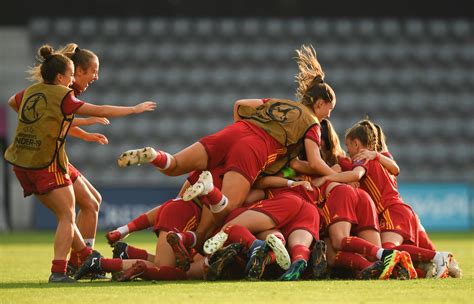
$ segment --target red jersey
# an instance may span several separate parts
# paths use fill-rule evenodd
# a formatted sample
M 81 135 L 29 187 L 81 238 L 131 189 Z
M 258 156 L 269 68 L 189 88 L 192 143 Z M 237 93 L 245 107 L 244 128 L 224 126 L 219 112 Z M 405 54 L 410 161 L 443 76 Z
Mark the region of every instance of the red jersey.
M 363 167 L 366 171 L 360 182 L 361 188 L 369 194 L 375 203 L 378 214 L 382 213 L 388 206 L 399 203 L 403 203 L 398 191 L 396 177 L 388 172 L 377 160 L 370 160 L 365 164 L 361 161 L 353 162 L 352 168 L 359 166 Z

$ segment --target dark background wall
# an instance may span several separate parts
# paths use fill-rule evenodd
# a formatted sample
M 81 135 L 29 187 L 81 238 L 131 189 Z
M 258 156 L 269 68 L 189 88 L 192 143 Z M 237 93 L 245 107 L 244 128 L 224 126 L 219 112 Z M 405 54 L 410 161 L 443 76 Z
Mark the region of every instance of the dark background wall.
M 41 1 L 21 0 L 14 1 L 2 1 L 0 13 L 0 24 L 25 24 L 31 16 L 41 16 L 149 16 L 174 17 L 179 16 L 234 17 L 243 16 L 308 17 L 398 17 L 442 17 L 446 18 L 455 17 L 473 17 L 473 12 L 467 0 L 442 1 L 409 1 L 405 0 L 393 1 L 368 0 L 358 1 L 325 0 L 321 1 L 307 0 L 243 0 L 239 1 L 211 0 L 190 1 L 180 0 L 161 0 L 157 1 L 141 0 L 129 1 L 107 0 L 82 0 L 68 3 L 60 0 Z

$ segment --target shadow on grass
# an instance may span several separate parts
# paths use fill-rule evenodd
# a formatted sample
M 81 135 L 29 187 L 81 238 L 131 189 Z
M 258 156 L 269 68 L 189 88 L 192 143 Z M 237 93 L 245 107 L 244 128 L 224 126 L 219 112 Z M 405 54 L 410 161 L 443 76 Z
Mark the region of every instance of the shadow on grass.
M 206 284 L 210 283 L 215 284 L 223 284 L 236 281 L 212 281 L 214 282 L 206 281 L 195 280 L 179 281 L 150 281 L 139 280 L 135 281 L 127 282 L 103 281 L 80 281 L 77 283 L 49 283 L 45 282 L 31 283 L 16 283 L 12 282 L 0 284 L 0 290 L 5 289 L 26 289 L 30 288 L 35 289 L 39 289 L 76 288 L 97 288 L 113 286 L 116 287 L 122 287 L 127 288 L 131 286 L 150 286 L 173 285 L 185 285 Z

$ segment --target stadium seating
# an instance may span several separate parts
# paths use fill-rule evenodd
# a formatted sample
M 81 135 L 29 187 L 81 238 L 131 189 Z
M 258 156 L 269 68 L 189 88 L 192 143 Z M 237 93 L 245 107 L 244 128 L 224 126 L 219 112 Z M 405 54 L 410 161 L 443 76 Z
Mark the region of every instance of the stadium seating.
M 47 42 L 58 46 L 72 41 L 97 53 L 101 61 L 100 78 L 81 98 L 92 103 L 130 105 L 147 100 L 157 100 L 158 108 L 154 113 L 112 120 L 111 126 L 93 126 L 85 129 L 106 134 L 111 142 L 107 147 L 71 139 L 68 145 L 70 160 L 98 185 L 177 185 L 184 179 L 166 177 L 149 168 L 120 169 L 115 164 L 116 155 L 127 149 L 150 145 L 175 153 L 205 135 L 218 131 L 232 121 L 232 103 L 239 98 L 276 97 L 293 99 L 296 86 L 294 79 L 297 69 L 294 50 L 304 43 L 314 44 L 327 79 L 336 91 L 337 105 L 331 118 L 340 136 L 354 123 L 367 115 L 383 127 L 387 136 L 389 148 L 401 167 L 400 181 L 473 181 L 474 163 L 473 149 L 474 135 L 474 80 L 473 21 L 464 19 L 453 20 L 435 19 L 322 19 L 192 18 L 104 18 L 35 18 L 29 24 L 32 50 Z

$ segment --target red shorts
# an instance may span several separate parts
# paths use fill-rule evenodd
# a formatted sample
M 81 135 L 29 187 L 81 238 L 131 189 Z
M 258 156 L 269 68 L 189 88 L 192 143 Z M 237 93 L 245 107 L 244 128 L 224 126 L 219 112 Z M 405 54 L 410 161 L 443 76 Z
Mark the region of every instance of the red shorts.
M 307 202 L 302 207 L 298 213 L 294 216 L 292 220 L 282 227 L 280 227 L 280 231 L 284 236 L 287 241 L 290 234 L 296 230 L 306 230 L 312 235 L 315 240 L 319 240 L 319 233 L 320 217 L 317 207 Z
M 323 219 L 323 222 L 327 229 L 331 224 L 341 221 L 349 222 L 353 225 L 357 225 L 358 221 L 356 212 L 356 208 L 358 197 L 356 193 L 352 187 L 348 185 L 342 184 L 333 188 L 329 194 L 323 207 L 319 209 L 320 212 Z
M 414 212 L 411 207 L 403 203 L 396 204 L 392 204 L 379 215 L 379 221 L 382 234 L 384 232 L 391 231 L 400 234 L 404 239 L 404 243 L 411 244 L 418 246 L 418 241 L 419 225 L 416 214 Z
M 171 199 L 162 204 L 158 210 L 153 227 L 153 231 L 157 234 L 161 231 L 176 231 L 180 232 L 185 231 L 191 231 L 195 230 L 200 220 L 201 214 L 201 208 L 192 202 L 186 202 L 181 199 Z
M 13 170 L 24 191 L 24 198 L 32 194 L 44 194 L 58 188 L 65 187 L 73 184 L 69 175 L 70 174 L 64 173 L 59 169 L 58 169 L 56 164 L 54 163 L 46 169 L 36 170 L 32 170 L 24 169 L 14 166 L 13 165 Z
M 308 204 L 298 195 L 294 193 L 287 192 L 279 195 L 279 196 L 259 201 L 250 206 L 247 210 L 257 211 L 265 214 L 271 218 L 276 224 L 275 228 L 279 229 L 284 226 L 291 222 L 296 215 L 298 215 L 301 209 L 304 204 Z
M 77 179 L 78 177 L 82 175 L 78 169 L 74 167 L 70 162 L 68 165 L 69 176 L 73 184 Z
M 356 213 L 358 224 L 353 230 L 354 233 L 358 233 L 361 231 L 370 229 L 373 230 L 380 231 L 380 227 L 378 221 L 378 217 L 376 209 L 375 204 L 372 200 L 369 194 L 363 190 L 359 188 L 353 188 L 358 196 L 358 201 L 356 205 Z
M 255 180 L 262 170 L 273 163 L 277 158 L 278 154 L 283 154 L 284 150 L 281 144 L 272 137 L 266 133 L 258 134 L 248 126 L 246 122 L 239 121 L 214 134 L 202 138 L 198 141 L 204 146 L 208 156 L 208 170 L 218 167 L 223 167 L 224 171 L 223 174 L 229 171 L 233 171 L 237 172 L 246 178 L 252 186 Z

